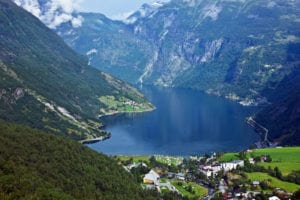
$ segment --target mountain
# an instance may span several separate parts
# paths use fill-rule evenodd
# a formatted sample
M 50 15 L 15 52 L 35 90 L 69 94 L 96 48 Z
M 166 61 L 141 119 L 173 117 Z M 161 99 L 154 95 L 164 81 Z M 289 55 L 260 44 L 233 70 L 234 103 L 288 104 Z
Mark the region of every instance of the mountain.
M 23 199 L 62 199 L 66 200 L 81 199 L 114 199 L 118 200 L 147 199 L 159 199 L 150 192 L 143 191 L 139 184 L 135 181 L 132 175 L 126 171 L 113 159 L 98 153 L 74 141 L 61 137 L 48 134 L 28 127 L 0 122 L 0 199 L 12 200 Z
M 255 120 L 264 125 L 269 131 L 268 138 L 281 144 L 298 145 L 300 144 L 300 81 L 300 68 L 297 68 L 295 72 L 284 79 L 280 84 L 276 90 L 275 94 L 272 95 L 272 104 L 264 108 L 255 115 Z M 300 49 L 298 45 L 298 47 L 298 52 Z
M 152 105 L 146 100 L 144 96 L 131 86 L 122 81 L 116 79 L 109 75 L 87 65 L 87 60 L 84 56 L 80 56 L 65 44 L 63 40 L 31 14 L 19 7 L 9 0 L 0 0 L 0 103 L 0 119 L 5 121 L 14 122 L 21 124 L 25 124 L 51 132 L 55 134 L 63 135 L 77 139 L 81 139 L 89 137 L 96 137 L 104 133 L 98 129 L 100 125 L 97 118 L 101 115 L 122 110 L 126 103 L 130 102 L 141 109 L 151 109 Z M 116 105 L 110 105 L 105 99 L 114 99 Z
M 151 5 L 145 4 L 137 11 L 123 21 L 115 21 L 107 18 L 103 15 L 90 13 L 77 13 L 73 14 L 83 16 L 81 26 L 74 27 L 71 22 L 63 23 L 53 29 L 65 40 L 67 44 L 81 54 L 88 56 L 90 65 L 112 74 L 117 77 L 130 82 L 171 87 L 190 88 L 204 91 L 211 94 L 218 95 L 234 100 L 243 105 L 265 105 L 262 109 L 254 115 L 255 120 L 270 130 L 269 135 L 270 139 L 276 139 L 288 144 L 295 143 L 299 144 L 298 140 L 299 128 L 299 89 L 298 84 L 300 52 L 300 2 L 292 0 L 283 1 L 279 0 L 259 0 L 255 1 L 235 0 L 173 0 L 166 3 L 157 2 Z
M 203 0 L 174 0 L 167 3 L 157 3 L 153 5 L 143 5 L 141 9 L 133 14 L 124 22 L 110 20 L 103 15 L 79 13 L 83 18 L 83 22 L 80 27 L 75 28 L 69 23 L 63 23 L 59 26 L 55 30 L 69 45 L 80 53 L 88 56 L 91 65 L 110 73 L 119 78 L 135 83 L 151 84 L 172 87 L 193 88 L 235 100 L 244 105 L 254 105 L 267 102 L 269 96 L 263 92 L 267 90 L 273 92 L 280 82 L 296 68 L 297 61 L 290 59 L 290 54 L 295 54 L 296 59 L 300 54 L 289 47 L 300 43 L 300 29 L 299 22 L 300 6 L 298 1 L 290 0 L 286 1 L 274 0 L 243 1 L 239 0 L 219 0 L 215 1 Z
M 89 59 L 89 64 L 109 73 L 115 76 L 131 82 L 131 83 L 135 83 L 136 81 L 143 72 L 144 65 L 148 62 L 148 58 L 152 56 L 152 49 L 148 42 L 135 37 L 130 28 L 124 23 L 117 21 L 112 21 L 101 14 L 89 13 L 80 13 L 84 20 L 81 26 L 77 28 L 74 28 L 71 23 L 65 23 L 57 27 L 55 30 L 58 34 L 64 38 L 65 42 L 71 46 L 80 53 L 86 55 Z

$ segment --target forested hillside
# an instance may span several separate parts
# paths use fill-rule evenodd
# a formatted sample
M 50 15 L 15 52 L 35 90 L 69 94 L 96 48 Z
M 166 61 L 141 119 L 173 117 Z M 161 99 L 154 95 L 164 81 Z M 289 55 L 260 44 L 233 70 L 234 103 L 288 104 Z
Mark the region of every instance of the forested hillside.
M 0 200 L 13 200 L 22 199 L 26 200 L 33 199 L 71 199 L 82 199 L 86 200 L 93 199 L 122 200 L 145 199 L 156 199 L 155 195 L 142 190 L 131 175 L 118 165 L 115 160 L 94 151 L 74 141 L 61 137 L 48 134 L 28 127 L 0 122 Z
M 87 59 L 79 55 L 66 45 L 63 40 L 31 14 L 19 7 L 9 0 L 0 0 L 0 95 L 0 119 L 11 122 L 15 122 L 46 130 L 55 134 L 64 135 L 77 139 L 89 137 L 95 137 L 101 134 L 99 128 L 100 124 L 97 119 L 100 114 L 105 114 L 110 107 L 101 101 L 101 97 L 111 96 L 117 100 L 124 99 L 123 101 L 131 101 L 148 109 L 152 107 L 150 103 L 134 88 L 122 81 L 118 80 L 87 65 Z

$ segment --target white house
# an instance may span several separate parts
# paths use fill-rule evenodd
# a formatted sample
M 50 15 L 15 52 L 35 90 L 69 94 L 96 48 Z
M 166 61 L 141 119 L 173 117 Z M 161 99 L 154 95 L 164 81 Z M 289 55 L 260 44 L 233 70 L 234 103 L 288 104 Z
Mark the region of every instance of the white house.
M 184 182 L 185 178 L 185 174 L 181 173 L 177 173 L 175 176 L 175 178 L 179 180 L 183 180 Z
M 229 162 L 225 163 L 221 163 L 221 165 L 224 170 L 225 171 L 229 171 L 237 168 L 238 166 L 243 167 L 244 167 L 244 161 L 242 160 L 236 160 Z
M 281 199 L 276 196 L 271 196 L 273 197 L 269 197 L 269 200 L 279 200 Z
M 201 172 L 207 177 L 208 177 L 212 176 L 213 172 L 212 174 L 212 170 L 208 169 L 200 169 Z
M 223 170 L 226 172 L 237 168 L 237 166 L 244 167 L 244 161 L 242 160 L 236 160 L 229 162 L 225 163 L 221 163 L 216 165 L 209 165 L 200 167 L 200 171 L 206 175 L 208 177 L 217 175 L 218 173 L 219 172 Z
M 143 182 L 146 183 L 151 184 L 155 184 L 158 180 L 160 177 L 155 171 L 152 170 L 148 173 L 147 173 L 143 179 Z

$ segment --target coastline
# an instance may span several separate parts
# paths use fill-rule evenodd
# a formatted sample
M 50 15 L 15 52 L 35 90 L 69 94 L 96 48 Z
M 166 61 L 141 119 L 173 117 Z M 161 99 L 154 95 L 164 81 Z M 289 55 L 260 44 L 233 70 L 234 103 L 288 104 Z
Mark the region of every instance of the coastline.
M 110 138 L 111 137 L 111 133 L 107 133 L 106 135 L 95 138 L 89 139 L 80 140 L 79 142 L 82 144 L 91 144 L 106 140 Z
M 151 108 L 143 110 L 129 111 L 117 111 L 109 113 L 104 113 L 106 114 L 100 115 L 98 117 L 99 119 L 103 117 L 116 115 L 118 114 L 122 114 L 137 113 L 143 113 L 150 112 L 156 110 L 156 107 Z
M 108 132 L 103 136 L 97 137 L 95 138 L 80 140 L 79 143 L 84 144 L 91 144 L 100 142 L 111 138 L 111 134 L 112 133 Z M 99 115 L 98 117 L 99 119 L 103 117 L 116 115 L 118 114 L 135 113 L 141 113 L 154 111 L 156 108 L 157 107 L 152 107 L 154 108 L 144 110 L 136 111 L 125 111 L 119 112 L 107 113 L 103 115 Z M 104 124 L 103 124 L 98 128 L 100 129 L 106 125 Z

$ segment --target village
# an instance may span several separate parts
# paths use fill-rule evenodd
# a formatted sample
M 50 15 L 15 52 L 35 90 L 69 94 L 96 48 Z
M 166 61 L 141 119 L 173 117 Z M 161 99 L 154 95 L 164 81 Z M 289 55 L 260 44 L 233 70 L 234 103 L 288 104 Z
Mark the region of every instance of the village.
M 166 193 L 170 192 L 175 193 L 183 197 L 183 199 L 264 199 L 271 200 L 290 199 L 292 192 L 282 188 L 277 187 L 275 188 L 268 184 L 268 180 L 256 179 L 251 177 L 249 171 L 265 171 L 265 169 L 257 166 L 257 163 L 264 163 L 271 162 L 272 158 L 268 155 L 252 157 L 246 156 L 251 150 L 238 153 L 235 159 L 225 162 L 222 161 L 223 155 L 216 153 L 199 157 L 193 156 L 187 158 L 166 156 L 136 157 L 125 159 L 120 159 L 124 168 L 135 176 L 145 190 L 154 190 L 162 193 Z

